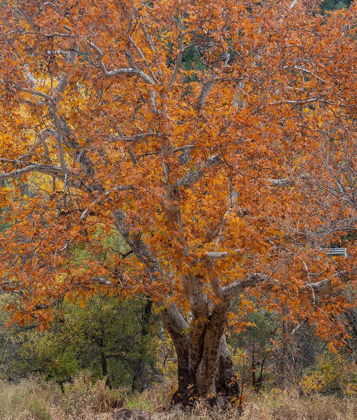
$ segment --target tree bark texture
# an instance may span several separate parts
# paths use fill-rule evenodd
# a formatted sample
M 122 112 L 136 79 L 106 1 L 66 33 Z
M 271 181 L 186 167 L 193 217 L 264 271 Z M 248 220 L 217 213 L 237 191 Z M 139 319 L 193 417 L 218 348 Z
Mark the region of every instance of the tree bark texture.
M 192 329 L 188 328 L 189 332 L 183 331 L 179 332 L 173 328 L 174 321 L 171 317 L 175 311 L 171 310 L 163 310 L 162 317 L 165 326 L 170 334 L 176 349 L 178 368 L 178 388 L 172 398 L 172 404 L 182 404 L 186 406 L 191 406 L 200 397 L 206 398 L 213 404 L 218 403 L 220 395 L 222 398 L 238 396 L 239 388 L 235 377 L 234 366 L 231 353 L 227 345 L 224 329 L 226 323 L 226 319 L 230 306 L 230 302 L 225 302 L 217 306 L 210 315 L 207 323 L 198 323 L 202 332 L 198 334 L 196 328 L 193 335 Z

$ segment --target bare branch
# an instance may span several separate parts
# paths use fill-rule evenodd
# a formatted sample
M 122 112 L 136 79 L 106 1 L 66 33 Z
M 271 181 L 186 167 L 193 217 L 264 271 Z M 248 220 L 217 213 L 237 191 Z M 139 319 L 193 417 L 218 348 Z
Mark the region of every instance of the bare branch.
M 178 179 L 177 185 L 178 187 L 182 187 L 186 188 L 189 187 L 199 181 L 207 172 L 212 166 L 217 166 L 223 164 L 223 161 L 219 155 L 214 155 L 208 159 L 203 163 L 202 163 L 197 171 L 191 171 L 184 177 L 179 180 Z
M 58 116 L 57 111 L 55 104 L 51 103 L 49 105 L 50 115 L 57 130 L 57 135 L 65 146 L 69 148 L 72 154 L 76 159 L 79 164 L 87 177 L 91 178 L 93 184 L 88 188 L 93 191 L 101 188 L 98 183 L 94 178 L 95 172 L 93 163 L 87 153 L 86 149 L 81 148 L 72 129 L 69 125 L 63 118 Z
M 63 94 L 65 91 L 69 81 L 69 74 L 67 71 L 61 78 L 58 83 L 56 90 L 56 93 Z M 73 64 L 76 60 L 78 56 L 78 52 L 76 48 L 72 48 L 67 55 L 67 63 L 71 63 Z
M 92 202 L 88 208 L 84 210 L 79 220 L 85 220 L 91 208 L 97 204 L 102 201 L 112 193 L 116 191 L 123 191 L 134 190 L 134 187 L 130 185 L 123 185 L 125 186 L 120 186 L 116 188 L 106 192 L 105 194 L 99 196 Z
M 56 139 L 58 150 L 58 156 L 60 164 L 62 169 L 65 170 L 67 169 L 64 153 L 62 142 L 62 136 L 60 135 L 56 135 Z
M 214 275 L 212 275 L 211 280 L 211 286 L 214 293 L 217 298 L 222 301 L 224 300 L 224 297 L 223 292 L 220 281 L 218 277 Z
M 157 137 L 161 137 L 165 134 L 161 133 L 150 132 L 148 133 L 144 133 L 136 135 L 130 136 L 132 137 L 117 136 L 110 139 L 110 142 L 124 141 L 125 142 L 136 142 L 152 136 Z
M 269 178 L 268 181 L 272 186 L 283 186 L 290 185 L 294 184 L 294 180 L 290 178 L 283 178 L 273 179 Z
M 206 100 L 213 86 L 217 81 L 221 80 L 221 78 L 215 78 L 214 76 L 214 72 L 212 72 L 212 73 L 208 80 L 203 84 L 196 106 L 197 110 L 200 110 L 205 106 Z
M 318 80 L 325 84 L 326 82 L 325 80 L 318 76 L 316 74 L 309 70 L 305 68 L 297 66 L 294 66 L 293 68 L 300 71 L 304 72 L 313 76 Z M 285 68 L 287 68 L 286 66 Z
M 46 100 L 50 100 L 51 98 L 52 97 L 42 92 L 35 89 L 19 88 L 21 87 L 15 86 L 16 89 L 23 92 L 31 94 L 36 97 L 37 96 L 42 98 Z
M 219 259 L 223 259 L 228 257 L 234 253 L 238 253 L 242 252 L 242 249 L 236 249 L 230 252 L 226 251 L 227 252 L 207 252 L 206 255 L 207 258 L 212 260 Z
M 331 283 L 331 279 L 326 279 L 319 281 L 320 282 L 306 284 L 306 286 L 312 288 L 314 292 L 314 295 L 323 295 L 327 293 L 331 290 L 332 285 Z
M 268 283 L 272 280 L 269 277 L 263 274 L 259 273 L 249 273 L 246 278 L 238 280 L 222 288 L 225 299 L 233 296 L 243 292 L 246 288 L 256 286 L 257 284 Z
M 271 278 L 265 274 L 257 273 L 251 273 L 247 275 L 247 277 L 236 281 L 222 288 L 225 299 L 232 297 L 242 292 L 247 288 L 252 287 L 263 284 L 270 287 L 275 286 L 281 284 L 278 280 Z M 306 283 L 305 286 L 313 289 L 314 295 L 323 295 L 328 293 L 332 289 L 331 279 L 328 278 L 315 283 Z
M 152 111 L 156 116 L 157 114 L 158 116 L 159 112 L 156 105 L 156 94 L 154 90 L 152 88 L 149 93 L 149 97 L 148 102 L 151 107 Z
M 220 225 L 217 237 L 215 242 L 215 246 L 218 247 L 221 240 L 224 227 L 226 223 L 226 219 L 231 212 L 235 205 L 237 197 L 237 192 L 233 189 L 231 185 L 230 186 L 230 191 L 229 195 L 230 199 L 230 204 L 228 209 L 223 216 Z M 237 250 L 235 251 L 239 251 L 241 250 Z
M 184 35 L 181 31 L 179 38 L 179 49 L 178 54 L 176 60 L 175 66 L 172 74 L 170 78 L 169 85 L 168 83 L 169 88 L 171 88 L 176 79 L 176 78 L 181 67 L 183 54 L 184 51 L 183 44 Z
M 155 81 L 143 71 L 137 68 L 130 67 L 126 68 L 119 68 L 114 70 L 108 71 L 104 63 L 103 62 L 102 58 L 104 54 L 93 42 L 87 41 L 89 46 L 97 53 L 98 57 L 99 66 L 106 78 L 110 78 L 119 75 L 136 75 L 142 78 L 146 82 L 151 85 L 155 85 Z
M 156 52 L 151 38 L 145 25 L 141 20 L 140 16 L 138 14 L 138 19 L 140 20 L 142 29 L 144 34 L 144 36 L 147 42 L 149 47 L 152 52 Z M 161 78 L 162 75 L 162 70 L 160 69 L 160 65 L 158 60 L 157 55 L 155 55 L 154 60 L 155 67 L 158 69 L 158 73 Z
M 294 336 L 303 325 L 307 322 L 308 318 L 305 319 L 292 330 L 288 336 L 289 337 L 290 337 Z
M 176 152 L 184 151 L 188 149 L 192 149 L 196 147 L 196 145 L 186 145 L 184 146 L 178 147 L 173 150 L 173 153 L 178 153 Z
M 94 277 L 92 280 L 92 282 L 101 284 L 109 286 L 113 286 L 112 282 L 110 280 L 100 277 Z
M 62 168 L 50 165 L 33 164 L 23 168 L 7 173 L 0 173 L 0 181 L 2 180 L 18 178 L 27 173 L 37 172 L 53 176 L 57 178 L 63 179 L 65 172 Z
M 38 140 L 37 140 L 28 153 L 20 157 L 18 160 L 21 160 L 32 155 L 42 143 L 43 147 L 44 145 L 46 159 L 50 159 L 49 152 L 50 154 L 49 149 L 46 142 L 47 138 L 50 136 L 56 137 L 56 131 L 51 129 L 45 129 L 39 136 Z
M 129 36 L 129 40 L 132 44 L 138 53 L 140 57 L 145 65 L 150 74 L 151 77 L 155 82 L 157 85 L 158 81 L 150 66 L 145 57 L 138 46 L 133 39 Z
M 291 104 L 294 105 L 300 105 L 317 102 L 320 102 L 325 104 L 334 105 L 334 103 L 325 99 L 316 97 L 313 98 L 297 100 L 293 100 L 285 99 L 268 103 L 268 105 Z

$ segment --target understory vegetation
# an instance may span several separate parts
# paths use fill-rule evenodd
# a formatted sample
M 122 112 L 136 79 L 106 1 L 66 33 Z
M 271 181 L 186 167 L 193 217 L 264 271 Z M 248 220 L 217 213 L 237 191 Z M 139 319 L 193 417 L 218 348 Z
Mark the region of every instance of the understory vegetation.
M 82 373 L 70 383 L 66 383 L 63 390 L 57 383 L 36 378 L 24 379 L 17 383 L 0 382 L 0 419 L 8 420 L 111 420 L 126 407 L 135 415 L 145 415 L 148 420 L 211 420 L 215 419 L 226 420 L 240 419 L 245 420 L 254 420 L 258 418 L 262 420 L 354 420 L 357 416 L 357 399 L 352 396 L 339 397 L 335 395 L 325 395 L 315 394 L 307 396 L 300 396 L 295 390 L 285 391 L 274 389 L 257 394 L 250 390 L 247 395 L 247 401 L 240 407 L 234 404 L 224 409 L 212 408 L 200 400 L 191 411 L 183 411 L 179 406 L 169 410 L 172 383 L 168 382 L 155 387 L 142 393 L 131 393 L 125 388 L 111 389 L 102 381 L 92 382 L 88 381 L 88 374 Z
M 338 351 L 316 337 L 313 328 L 307 324 L 297 325 L 268 310 L 255 310 L 246 319 L 242 331 L 229 327 L 227 339 L 233 356 L 240 393 L 227 407 L 219 412 L 199 399 L 192 411 L 185 414 L 178 408 L 170 408 L 171 398 L 177 387 L 176 360 L 171 340 L 163 331 L 157 314 L 146 298 L 120 302 L 117 297 L 98 295 L 88 300 L 85 306 L 68 302 L 62 304 L 48 330 L 40 331 L 32 326 L 4 326 L 9 317 L 3 313 L 0 337 L 0 419 L 13 420 L 111 419 L 123 407 L 142 412 L 154 419 L 180 419 L 213 418 L 228 419 L 254 419 L 258 416 L 264 419 L 354 419 L 357 415 L 357 368 L 354 351 L 355 314 L 352 310 L 345 316 L 350 322 L 350 338 Z

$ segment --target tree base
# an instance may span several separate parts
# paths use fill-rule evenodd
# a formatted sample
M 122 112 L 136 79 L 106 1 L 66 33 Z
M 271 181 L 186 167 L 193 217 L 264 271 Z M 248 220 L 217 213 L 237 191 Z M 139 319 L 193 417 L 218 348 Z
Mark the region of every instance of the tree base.
M 179 405 L 185 408 L 192 408 L 199 402 L 204 404 L 210 407 L 219 407 L 224 408 L 230 405 L 233 401 L 237 401 L 240 395 L 239 392 L 239 387 L 238 383 L 234 377 L 229 384 L 217 387 L 219 391 L 217 394 L 201 395 L 196 387 L 192 385 L 185 388 L 185 389 L 179 388 L 173 395 L 171 401 L 171 408 Z

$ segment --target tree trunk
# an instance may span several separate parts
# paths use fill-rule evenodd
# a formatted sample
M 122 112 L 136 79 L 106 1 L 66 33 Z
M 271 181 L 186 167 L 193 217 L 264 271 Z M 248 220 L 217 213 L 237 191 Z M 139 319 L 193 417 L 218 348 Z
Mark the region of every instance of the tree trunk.
M 160 313 L 164 326 L 170 335 L 176 349 L 178 368 L 178 388 L 172 399 L 173 404 L 181 403 L 186 406 L 192 405 L 198 397 L 208 398 L 215 405 L 219 400 L 219 395 L 238 396 L 238 386 L 235 379 L 232 358 L 225 339 L 224 332 L 231 303 L 231 293 L 224 294 L 219 281 L 212 271 L 210 278 L 212 288 L 218 303 L 209 302 L 208 296 L 204 289 L 204 284 L 207 280 L 206 275 L 181 274 L 182 285 L 189 303 L 192 316 L 189 324 L 174 303 L 165 307 L 165 301 L 161 302 L 163 308 Z M 141 263 L 145 265 L 145 270 L 150 282 L 157 282 L 157 276 L 170 278 L 170 274 L 165 272 L 140 235 L 132 235 L 123 210 L 114 211 L 115 224 L 119 232 Z M 246 283 L 250 285 L 252 278 Z M 174 204 L 172 208 L 177 209 Z
M 217 374 L 215 379 L 217 392 L 225 395 L 229 397 L 239 397 L 239 388 L 237 380 L 235 374 L 234 365 L 231 352 L 228 347 L 225 336 L 224 334 L 221 339 L 220 357 L 219 358 Z
M 226 317 L 230 307 L 230 302 L 223 302 L 214 308 L 208 322 L 204 323 L 203 330 L 203 334 L 189 333 L 184 330 L 178 331 L 173 328 L 173 319 L 170 315 L 170 308 L 166 309 L 162 312 L 162 318 L 165 326 L 170 334 L 176 349 L 178 368 L 178 388 L 172 398 L 172 404 L 181 404 L 185 406 L 191 406 L 199 398 L 207 398 L 212 405 L 223 404 L 226 399 L 230 397 L 238 397 L 239 393 L 239 388 L 235 377 L 234 366 L 231 353 L 227 345 L 224 329 L 226 322 Z M 197 349 L 200 348 L 200 356 L 197 363 Z M 190 325 L 194 324 L 193 320 Z M 199 337 L 200 342 L 197 341 Z
M 172 404 L 182 404 L 186 406 L 191 406 L 199 398 L 206 398 L 213 405 L 223 405 L 229 397 L 238 397 L 239 393 L 239 389 L 237 381 L 235 377 L 234 367 L 231 353 L 227 345 L 225 336 L 222 336 L 218 350 L 213 347 L 208 350 L 210 354 L 218 353 L 218 361 L 215 356 L 211 359 L 207 357 L 202 359 L 196 371 L 188 369 L 189 360 L 178 358 L 178 388 L 172 399 Z M 207 377 L 201 375 L 207 374 Z M 210 372 L 214 373 L 211 376 Z
M 150 381 L 147 372 L 147 360 L 148 356 L 147 351 L 147 341 L 150 328 L 150 323 L 152 312 L 152 300 L 147 297 L 147 300 L 143 309 L 141 324 L 141 334 L 138 352 L 139 354 L 137 359 L 134 364 L 133 371 L 133 375 L 132 390 L 142 392 L 148 385 Z

